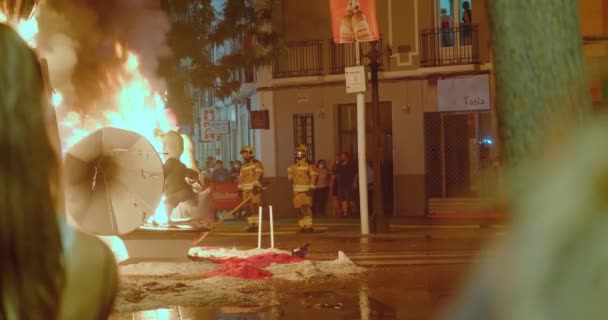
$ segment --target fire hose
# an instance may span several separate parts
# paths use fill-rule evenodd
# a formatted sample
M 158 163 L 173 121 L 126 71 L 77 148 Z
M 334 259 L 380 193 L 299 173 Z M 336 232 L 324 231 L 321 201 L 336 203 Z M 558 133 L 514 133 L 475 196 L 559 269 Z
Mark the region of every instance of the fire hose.
M 192 245 L 196 245 L 204 240 L 209 233 L 211 231 L 215 228 L 220 224 L 233 215 L 247 203 L 252 199 L 255 194 L 251 194 L 245 198 L 235 207 L 216 222 L 210 226 L 207 230 L 201 232 L 198 237 L 193 240 Z M 262 190 L 266 189 L 267 188 L 263 187 Z

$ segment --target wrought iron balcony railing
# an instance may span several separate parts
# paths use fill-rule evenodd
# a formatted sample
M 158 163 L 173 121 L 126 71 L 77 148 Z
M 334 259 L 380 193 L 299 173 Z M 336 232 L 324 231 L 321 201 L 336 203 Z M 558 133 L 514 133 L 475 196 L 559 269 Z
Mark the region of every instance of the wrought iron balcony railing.
M 346 44 L 336 44 L 331 38 L 328 42 L 329 46 L 329 74 L 343 74 L 346 67 L 356 66 L 356 45 L 352 43 Z M 379 56 L 378 62 L 381 71 L 384 64 L 384 60 L 386 59 L 385 50 L 382 37 L 377 41 L 360 43 L 361 57 L 363 63 L 368 64 L 369 60 L 366 58 L 372 51 L 377 50 L 376 52 Z
M 276 58 L 273 64 L 273 78 L 286 78 L 291 77 L 314 76 L 323 74 L 323 44 L 321 40 L 308 40 L 306 41 L 296 41 L 288 42 L 280 56 Z
M 420 31 L 421 63 L 421 67 L 433 67 L 451 65 L 476 64 L 480 64 L 479 45 L 479 29 L 477 25 L 461 25 L 457 27 L 424 29 Z

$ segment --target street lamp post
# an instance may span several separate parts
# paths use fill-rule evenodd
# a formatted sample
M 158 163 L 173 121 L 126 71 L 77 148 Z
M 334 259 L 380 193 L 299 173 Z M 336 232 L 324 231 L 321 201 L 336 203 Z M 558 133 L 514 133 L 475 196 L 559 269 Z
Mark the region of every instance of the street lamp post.
M 374 138 L 376 143 L 372 144 L 373 152 L 373 168 L 374 174 L 373 185 L 373 211 L 371 225 L 372 233 L 389 233 L 389 224 L 384 212 L 382 168 L 382 164 L 384 152 L 384 131 L 381 124 L 381 116 L 379 98 L 379 89 L 378 76 L 379 60 L 382 55 L 378 47 L 381 44 L 378 42 L 372 45 L 367 55 L 370 65 L 372 96 L 372 102 L 373 116 L 372 127 Z

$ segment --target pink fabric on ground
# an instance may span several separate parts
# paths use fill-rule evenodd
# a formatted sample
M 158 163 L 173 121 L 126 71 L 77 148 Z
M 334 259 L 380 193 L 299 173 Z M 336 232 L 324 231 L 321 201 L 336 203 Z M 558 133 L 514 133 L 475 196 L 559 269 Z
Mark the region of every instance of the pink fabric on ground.
M 212 262 L 221 265 L 220 269 L 206 273 L 202 276 L 205 278 L 209 278 L 217 276 L 225 276 L 239 278 L 243 279 L 258 280 L 270 278 L 273 274 L 269 271 L 262 269 L 272 264 L 286 264 L 304 261 L 307 259 L 301 258 L 285 254 L 266 253 L 245 258 L 239 258 L 235 257 L 222 259 L 220 258 L 208 258 Z
M 253 280 L 261 280 L 266 279 L 272 277 L 273 274 L 269 271 L 255 267 L 246 263 L 227 263 L 222 265 L 220 269 L 206 273 L 202 276 L 205 278 L 210 278 L 218 276 L 223 276 L 230 277 Z

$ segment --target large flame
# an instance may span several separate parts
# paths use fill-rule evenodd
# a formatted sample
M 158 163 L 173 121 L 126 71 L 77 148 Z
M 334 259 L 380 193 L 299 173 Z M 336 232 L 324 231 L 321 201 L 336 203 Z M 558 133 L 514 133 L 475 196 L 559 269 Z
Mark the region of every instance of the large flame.
M 116 80 L 119 85 L 117 91 L 108 94 L 109 108 L 99 117 L 83 115 L 73 112 L 62 113 L 63 104 L 63 98 L 60 92 L 55 92 L 52 100 L 60 115 L 59 124 L 64 152 L 92 132 L 103 127 L 114 127 L 137 132 L 146 138 L 160 154 L 162 150 L 162 141 L 156 133 L 159 131 L 164 132 L 174 129 L 166 118 L 164 99 L 157 93 L 152 90 L 149 82 L 141 73 L 139 69 L 139 60 L 133 52 L 126 52 L 127 57 L 124 63 L 121 74 L 116 75 Z M 122 261 L 128 259 L 128 253 L 123 241 L 117 237 L 106 237 L 101 238 L 110 246 L 118 261 Z M 148 221 L 163 225 L 169 221 L 165 213 L 164 196 L 154 214 Z M 117 53 L 122 54 L 122 48 L 117 45 Z M 189 163 L 185 165 L 193 165 Z
M 103 127 L 113 127 L 137 132 L 149 140 L 158 152 L 162 152 L 162 142 L 155 133 L 159 131 L 166 131 L 176 129 L 170 127 L 165 118 L 165 103 L 161 96 L 153 91 L 149 83 L 142 75 L 139 70 L 139 64 L 137 56 L 133 52 L 128 52 L 126 61 L 123 66 L 122 74 L 116 76 L 120 87 L 116 92 L 107 94 L 112 98 L 108 99 L 109 107 L 99 116 L 82 115 L 75 112 L 68 112 L 58 121 L 62 131 L 63 149 L 68 149 L 93 131 Z M 56 101 L 60 101 L 61 94 L 57 93 Z
M 149 82 L 141 73 L 139 69 L 139 60 L 133 52 L 126 52 L 127 57 L 123 66 L 122 74 L 116 76 L 119 87 L 118 91 L 113 94 L 110 100 L 112 106 L 99 118 L 80 115 L 74 112 L 69 112 L 60 120 L 59 124 L 65 151 L 93 131 L 103 127 L 114 127 L 137 132 L 149 140 L 159 154 L 162 152 L 162 142 L 157 133 L 177 129 L 169 120 L 165 111 L 166 106 L 163 97 L 152 89 Z M 167 224 L 168 218 L 162 200 L 155 213 L 148 222 L 154 222 L 161 225 Z M 193 168 L 192 158 L 184 153 L 181 160 L 189 167 Z M 117 45 L 117 53 L 122 54 L 122 47 Z
M 103 127 L 114 127 L 136 132 L 147 138 L 158 152 L 162 152 L 162 142 L 156 133 L 177 129 L 167 116 L 165 101 L 162 95 L 153 90 L 149 82 L 142 74 L 139 68 L 139 60 L 135 52 L 125 51 L 120 45 L 116 45 L 116 55 L 125 58 L 123 67 L 120 73 L 114 75 L 118 87 L 111 92 L 106 92 L 107 110 L 100 115 L 92 115 L 80 114 L 69 110 L 74 109 L 67 105 L 61 92 L 54 91 L 51 102 L 58 112 L 58 121 L 62 143 L 62 149 L 65 151 L 92 132 Z M 0 23 L 9 23 L 31 47 L 36 48 L 36 40 L 38 32 L 38 23 L 35 15 L 27 20 L 9 21 L 6 15 L 0 12 Z M 102 239 L 109 245 L 119 261 L 127 260 L 128 254 L 123 241 L 117 237 L 106 237 Z M 168 220 L 163 204 L 164 196 L 154 215 L 148 222 L 154 221 L 159 224 L 166 224 Z M 181 159 L 189 168 L 194 168 L 194 159 L 192 155 L 185 153 Z

